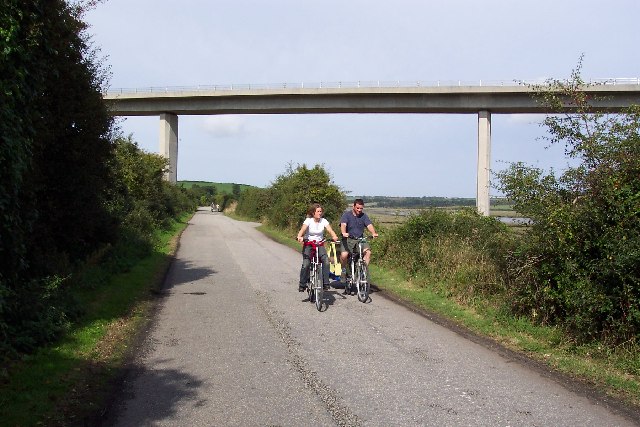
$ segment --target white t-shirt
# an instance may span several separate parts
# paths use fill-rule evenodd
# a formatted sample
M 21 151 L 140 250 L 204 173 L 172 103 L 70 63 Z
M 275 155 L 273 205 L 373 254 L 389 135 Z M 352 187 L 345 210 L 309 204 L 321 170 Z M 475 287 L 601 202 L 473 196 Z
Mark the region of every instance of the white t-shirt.
M 306 218 L 303 224 L 305 224 L 308 226 L 305 234 L 305 239 L 315 241 L 321 241 L 324 237 L 324 229 L 329 223 L 325 218 L 321 218 L 319 222 L 316 222 L 314 218 L 310 217 L 311 218 Z

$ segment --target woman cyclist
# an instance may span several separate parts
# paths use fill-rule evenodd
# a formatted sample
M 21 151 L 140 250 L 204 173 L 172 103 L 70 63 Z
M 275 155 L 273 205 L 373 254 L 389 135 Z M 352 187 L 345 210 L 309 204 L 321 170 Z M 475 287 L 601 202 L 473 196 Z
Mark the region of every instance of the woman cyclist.
M 337 242 L 338 238 L 327 220 L 323 216 L 323 208 L 319 203 L 313 203 L 308 210 L 307 217 L 304 221 L 297 235 L 297 240 L 302 243 L 306 240 L 317 242 L 324 240 L 324 231 L 325 229 L 330 233 L 333 240 Z M 310 245 L 303 245 L 302 251 L 303 259 L 300 276 L 298 291 L 302 293 L 306 288 L 309 276 L 310 256 L 312 248 Z M 323 279 L 325 289 L 329 288 L 329 276 L 330 268 L 327 253 L 324 246 L 318 246 L 317 248 L 320 259 L 322 263 Z

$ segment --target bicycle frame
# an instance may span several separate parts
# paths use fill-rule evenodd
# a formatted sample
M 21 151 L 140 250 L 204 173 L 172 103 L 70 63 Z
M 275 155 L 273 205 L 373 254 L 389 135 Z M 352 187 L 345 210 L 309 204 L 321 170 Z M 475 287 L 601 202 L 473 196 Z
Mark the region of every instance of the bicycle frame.
M 303 244 L 306 246 L 311 246 L 309 274 L 309 284 L 307 287 L 308 297 L 309 295 L 309 301 L 314 302 L 318 311 L 321 311 L 323 302 L 323 295 L 324 287 L 323 289 L 322 263 L 320 259 L 318 247 L 324 246 L 324 240 L 318 242 L 306 240 Z
M 346 292 L 350 294 L 355 288 L 358 298 L 362 303 L 368 301 L 370 286 L 368 279 L 368 267 L 364 261 L 363 244 L 367 241 L 365 237 L 360 238 L 358 238 L 358 242 L 354 249 L 349 255 L 350 260 L 349 264 L 351 276 L 345 286 L 349 286 Z
M 354 252 L 353 250 L 350 254 L 350 274 L 352 278 L 356 277 L 356 273 L 355 269 L 356 269 L 358 263 L 363 259 L 362 246 L 361 242 L 357 242 L 359 243 L 354 247 Z

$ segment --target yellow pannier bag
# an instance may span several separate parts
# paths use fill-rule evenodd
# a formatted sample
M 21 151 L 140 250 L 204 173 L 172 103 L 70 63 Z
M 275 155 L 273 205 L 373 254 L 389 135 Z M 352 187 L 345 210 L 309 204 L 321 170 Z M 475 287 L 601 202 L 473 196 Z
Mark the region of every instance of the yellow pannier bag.
M 340 278 L 341 271 L 341 267 L 339 253 L 336 242 L 328 242 L 327 250 L 327 254 L 329 259 L 330 267 L 330 274 L 331 278 L 336 279 Z

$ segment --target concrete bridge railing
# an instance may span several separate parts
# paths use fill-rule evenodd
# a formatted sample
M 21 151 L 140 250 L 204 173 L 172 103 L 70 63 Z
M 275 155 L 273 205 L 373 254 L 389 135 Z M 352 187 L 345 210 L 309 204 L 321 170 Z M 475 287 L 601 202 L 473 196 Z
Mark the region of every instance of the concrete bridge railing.
M 257 90 L 290 89 L 314 89 L 331 88 L 335 89 L 348 88 L 401 88 L 424 87 L 438 87 L 487 86 L 491 87 L 502 86 L 515 86 L 542 85 L 546 84 L 546 79 L 529 79 L 508 81 L 504 80 L 448 81 L 403 81 L 399 80 L 393 81 L 348 81 L 326 82 L 275 83 L 267 84 L 231 84 L 184 86 L 165 86 L 134 88 L 116 88 L 108 90 L 104 95 L 110 95 L 138 93 L 147 93 L 209 91 L 234 91 Z M 640 85 L 640 77 L 631 77 L 629 78 L 607 78 L 591 79 L 584 83 L 590 85 Z

